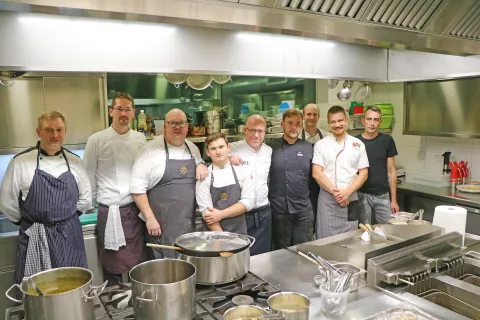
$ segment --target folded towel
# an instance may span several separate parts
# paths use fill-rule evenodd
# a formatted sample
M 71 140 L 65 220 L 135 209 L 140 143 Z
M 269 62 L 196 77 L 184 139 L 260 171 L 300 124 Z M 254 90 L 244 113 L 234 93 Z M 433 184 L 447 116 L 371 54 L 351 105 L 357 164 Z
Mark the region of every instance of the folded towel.
M 109 206 L 108 215 L 105 230 L 105 234 L 104 245 L 105 249 L 111 250 L 118 251 L 121 246 L 126 246 L 126 241 L 121 220 L 120 211 L 119 206 Z

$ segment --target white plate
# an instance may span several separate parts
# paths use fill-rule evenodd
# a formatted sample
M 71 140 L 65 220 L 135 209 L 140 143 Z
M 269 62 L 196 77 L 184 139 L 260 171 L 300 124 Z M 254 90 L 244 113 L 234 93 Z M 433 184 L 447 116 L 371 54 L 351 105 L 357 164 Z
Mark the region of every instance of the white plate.
M 468 193 L 480 193 L 480 186 L 478 185 L 457 185 L 456 188 L 460 191 Z

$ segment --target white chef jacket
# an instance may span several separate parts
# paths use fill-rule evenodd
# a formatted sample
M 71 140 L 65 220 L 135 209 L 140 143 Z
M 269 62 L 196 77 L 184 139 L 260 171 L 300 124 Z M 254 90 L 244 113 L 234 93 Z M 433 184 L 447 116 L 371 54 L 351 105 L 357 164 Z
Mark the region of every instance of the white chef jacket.
M 136 158 L 133 167 L 130 185 L 130 192 L 134 194 L 143 194 L 154 187 L 162 178 L 165 172 L 166 158 L 164 139 L 163 135 L 162 135 L 149 142 L 141 149 Z M 190 159 L 190 153 L 184 143 L 181 147 L 178 147 L 168 144 L 169 159 L 181 160 Z M 185 140 L 194 158 L 197 165 L 203 162 L 198 147 L 190 141 Z
M 202 214 L 209 212 L 208 207 L 213 208 L 213 203 L 210 191 L 212 168 L 213 165 L 214 184 L 213 187 L 219 188 L 230 185 L 235 184 L 235 180 L 230 163 L 221 168 L 212 164 L 208 168 L 208 175 L 206 179 L 202 181 L 197 180 L 196 187 L 196 199 L 199 210 Z M 245 166 L 233 166 L 241 189 L 241 199 L 237 202 L 244 204 L 248 211 L 252 210 L 255 204 L 254 199 L 255 187 L 250 169 Z
M 263 143 L 257 153 L 253 148 L 249 146 L 246 140 L 230 143 L 231 149 L 230 156 L 240 156 L 245 163 L 241 166 L 248 168 L 253 177 L 254 187 L 255 185 L 254 200 L 254 209 L 262 207 L 269 204 L 268 195 L 268 179 L 271 162 L 272 151 L 271 147 Z
M 8 216 L 11 221 L 18 222 L 21 218 L 21 214 L 19 206 L 19 197 L 21 192 L 23 201 L 27 197 L 35 172 L 37 164 L 37 156 L 38 152 L 37 148 L 32 148 L 11 159 L 4 176 L 0 191 L 0 212 Z M 71 171 L 77 183 L 79 194 L 79 198 L 77 202 L 77 210 L 84 212 L 88 210 L 91 206 L 92 198 L 90 183 L 86 172 L 83 166 L 82 161 L 77 155 L 65 150 L 65 155 L 67 158 Z M 49 156 L 41 154 L 39 160 L 39 169 L 57 178 L 69 169 L 61 152 L 54 156 Z
M 133 202 L 134 200 L 130 192 L 130 183 L 133 164 L 138 151 L 146 144 L 145 136 L 139 132 L 131 130 L 124 134 L 119 134 L 111 127 L 96 133 L 89 137 L 85 150 L 83 161 L 91 184 L 93 205 L 97 202 L 107 206 L 123 206 Z
M 309 132 L 304 129 L 303 128 L 303 132 L 305 133 L 305 140 L 311 143 L 315 143 L 320 140 L 320 137 L 317 131 L 316 134 L 312 136 Z M 322 129 L 318 129 L 321 133 L 324 139 L 327 136 L 332 136 L 332 134 Z M 302 133 L 299 137 L 301 139 L 302 137 Z
M 369 164 L 365 146 L 361 140 L 347 134 L 343 143 L 344 144 L 338 144 L 335 137 L 333 135 L 327 136 L 315 143 L 314 148 L 314 154 L 312 163 L 323 167 L 324 172 L 329 179 L 337 188 L 344 189 L 349 186 L 356 176 L 359 169 L 369 168 Z

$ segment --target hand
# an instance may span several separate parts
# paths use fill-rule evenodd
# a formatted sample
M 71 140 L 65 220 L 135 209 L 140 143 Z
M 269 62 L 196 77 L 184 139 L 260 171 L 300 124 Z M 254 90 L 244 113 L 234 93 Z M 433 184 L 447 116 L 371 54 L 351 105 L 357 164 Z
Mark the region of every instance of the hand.
M 345 207 L 349 205 L 349 201 L 347 200 L 339 203 L 341 207 Z
M 336 201 L 340 204 L 346 201 L 347 203 L 351 194 L 346 190 L 348 189 L 333 189 L 334 192 L 333 195 Z
M 202 181 L 208 176 L 208 170 L 207 166 L 203 164 L 198 164 L 196 168 L 196 179 Z
M 93 207 L 89 209 L 84 213 L 89 214 L 94 213 L 96 209 L 97 208 Z
M 238 166 L 243 164 L 244 162 L 242 158 L 238 156 L 231 156 L 230 155 L 229 160 L 232 165 Z
M 159 224 L 155 217 L 151 217 L 146 219 L 146 225 L 149 235 L 154 236 L 161 236 L 162 234 L 162 232 Z
M 400 211 L 398 203 L 395 201 L 391 201 L 390 208 L 391 206 L 392 213 L 396 213 Z
M 214 208 L 209 208 L 207 209 L 211 212 L 204 214 L 203 218 L 207 224 L 213 224 L 219 222 L 223 219 L 222 214 L 223 213 L 219 210 Z

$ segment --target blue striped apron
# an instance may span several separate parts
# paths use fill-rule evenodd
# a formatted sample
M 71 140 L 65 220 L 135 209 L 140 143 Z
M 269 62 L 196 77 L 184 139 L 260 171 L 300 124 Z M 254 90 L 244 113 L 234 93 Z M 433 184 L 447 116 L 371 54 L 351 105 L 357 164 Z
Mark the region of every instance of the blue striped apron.
M 27 250 L 29 242 L 29 237 L 26 232 L 35 223 L 41 223 L 45 229 L 51 264 L 52 268 L 73 266 L 87 268 L 87 260 L 82 230 L 77 211 L 77 202 L 79 198 L 78 186 L 74 176 L 71 172 L 63 147 L 61 153 L 66 162 L 68 169 L 57 178 L 39 169 L 40 150 L 38 149 L 36 170 L 26 199 L 22 201 L 22 193 L 19 197 L 19 205 L 22 216 L 20 226 L 17 248 L 15 279 L 17 283 L 21 282 L 24 275 L 27 259 L 30 264 L 37 262 L 39 256 L 27 256 Z

